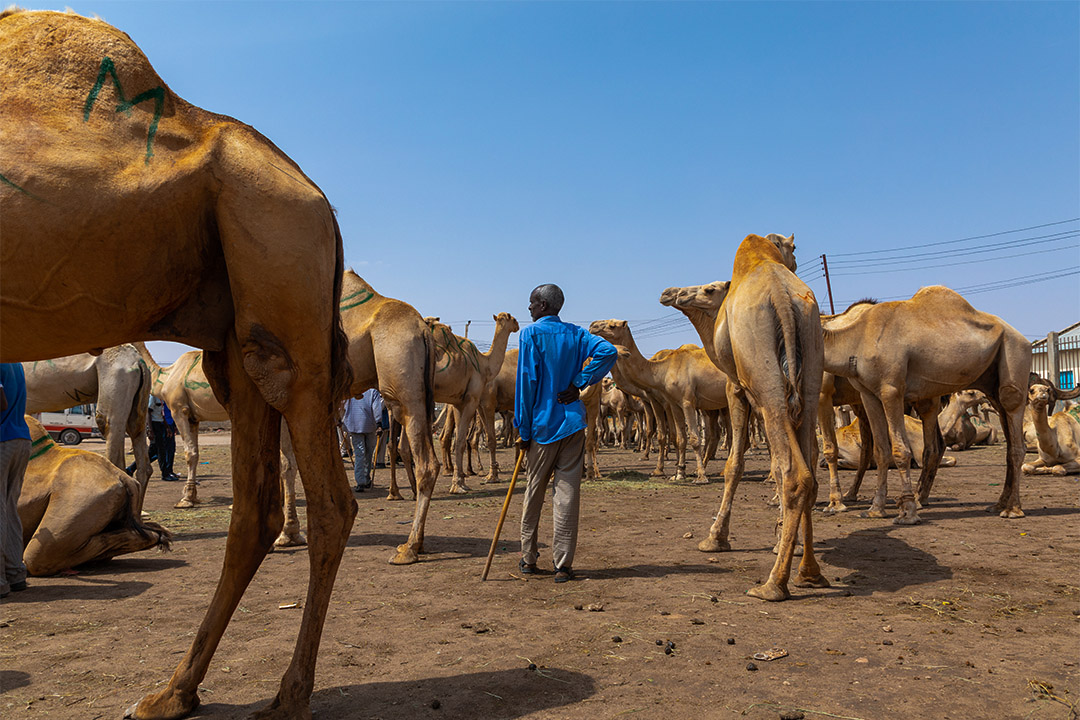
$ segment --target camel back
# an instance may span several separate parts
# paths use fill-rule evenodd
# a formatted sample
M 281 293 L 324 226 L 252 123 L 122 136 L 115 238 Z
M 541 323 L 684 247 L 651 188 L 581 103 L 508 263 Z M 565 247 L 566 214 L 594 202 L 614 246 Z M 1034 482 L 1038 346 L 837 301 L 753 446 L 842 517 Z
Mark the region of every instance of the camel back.
M 732 292 L 740 281 L 756 269 L 764 265 L 775 263 L 786 269 L 783 264 L 783 256 L 773 243 L 766 239 L 751 233 L 743 240 L 736 252 L 731 283 Z

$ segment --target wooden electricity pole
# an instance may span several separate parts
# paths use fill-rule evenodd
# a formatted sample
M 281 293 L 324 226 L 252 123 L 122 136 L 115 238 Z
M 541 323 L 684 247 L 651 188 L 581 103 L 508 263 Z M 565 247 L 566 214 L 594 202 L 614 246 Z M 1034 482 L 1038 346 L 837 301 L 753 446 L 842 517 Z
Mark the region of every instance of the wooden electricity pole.
M 823 265 L 830 305 L 830 314 L 835 314 L 835 310 L 833 302 L 833 298 L 827 262 L 826 255 L 822 253 L 821 257 Z

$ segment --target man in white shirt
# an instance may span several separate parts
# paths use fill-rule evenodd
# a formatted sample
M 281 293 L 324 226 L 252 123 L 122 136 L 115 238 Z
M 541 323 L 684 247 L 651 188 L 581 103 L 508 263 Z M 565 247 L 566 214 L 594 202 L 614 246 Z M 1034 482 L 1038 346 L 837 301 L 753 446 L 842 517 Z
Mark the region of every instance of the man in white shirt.
M 366 391 L 358 398 L 349 398 L 345 404 L 343 423 L 352 440 L 353 447 L 355 492 L 362 492 L 372 486 L 372 462 L 376 441 L 376 434 L 382 420 L 384 403 L 381 395 L 377 389 L 372 388 Z

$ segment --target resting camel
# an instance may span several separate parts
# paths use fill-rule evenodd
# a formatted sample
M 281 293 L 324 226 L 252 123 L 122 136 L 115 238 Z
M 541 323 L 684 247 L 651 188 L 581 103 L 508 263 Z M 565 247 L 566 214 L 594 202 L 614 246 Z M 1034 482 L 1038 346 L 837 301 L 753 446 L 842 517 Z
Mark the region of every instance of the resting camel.
M 510 314 L 504 312 L 494 315 L 495 331 L 488 353 L 481 353 L 470 340 L 453 334 L 449 327 L 436 321 L 429 322 L 436 346 L 435 401 L 451 405 L 456 433 L 444 433 L 442 441 L 445 450 L 453 442 L 453 472 L 450 492 L 457 494 L 468 492 L 462 463 L 469 425 L 490 385 L 498 374 L 502 365 L 509 336 L 519 328 L 518 322 Z M 494 438 L 494 414 L 483 419 L 487 438 Z M 492 473 L 497 472 L 493 466 Z M 492 455 L 494 448 L 492 439 Z
M 872 457 L 868 458 L 863 446 L 863 439 L 866 435 L 863 418 L 857 417 L 853 422 L 835 431 L 837 463 L 841 469 L 867 469 L 861 465 L 866 461 L 869 467 L 877 467 Z M 923 443 L 922 424 L 920 420 L 909 415 L 904 415 L 905 431 L 911 440 L 912 464 L 917 466 L 916 459 L 923 457 Z M 954 467 L 957 463 L 956 458 L 943 455 L 938 467 Z M 856 491 L 858 486 L 852 486 Z M 890 464 L 894 461 L 890 458 Z
M 968 410 L 986 402 L 985 396 L 977 390 L 964 390 L 952 394 L 947 405 L 939 415 L 939 426 L 946 447 L 954 451 L 966 450 L 974 445 L 983 443 L 990 444 L 996 434 L 988 424 L 976 425 Z
M 334 407 L 349 386 L 350 374 L 338 308 L 343 260 L 342 239 L 328 199 L 294 162 L 250 126 L 193 106 L 171 92 L 129 36 L 100 20 L 68 13 L 9 10 L 0 13 L 0 207 L 4 208 L 0 255 L 0 362 L 28 362 L 102 349 L 135 340 L 171 340 L 203 348 L 206 376 L 232 419 L 233 512 L 220 579 L 203 620 L 172 677 L 127 712 L 131 718 L 180 718 L 199 705 L 199 686 L 237 603 L 281 528 L 278 448 L 281 415 L 288 423 L 305 486 L 308 509 L 310 576 L 295 653 L 272 702 L 257 715 L 263 720 L 309 717 L 316 657 L 334 578 L 357 510 L 337 449 L 329 440 L 334 427 Z
M 149 368 L 152 379 L 151 394 L 165 402 L 169 409 L 185 447 L 187 467 L 187 478 L 181 498 L 176 504 L 175 508 L 193 508 L 199 503 L 198 494 L 197 470 L 199 462 L 199 423 L 204 422 L 220 422 L 229 420 L 229 413 L 215 396 L 203 365 L 203 352 L 196 350 L 183 353 L 173 364 L 166 368 L 159 366 L 143 342 L 135 342 L 135 346 Z
M 150 381 L 149 371 L 135 348 L 129 344 L 107 348 L 96 357 L 87 353 L 23 364 L 26 381 L 27 414 L 60 411 L 84 403 L 96 403 L 95 416 L 98 427 L 105 439 L 107 457 L 118 469 L 126 468 L 124 434 L 131 438 L 136 462 L 136 477 L 140 490 L 135 506 L 136 514 L 140 514 L 147 485 L 152 471 L 145 437 Z
M 593 321 L 589 331 L 628 351 L 627 355 L 620 354 L 617 363 L 635 385 L 652 388 L 662 396 L 672 414 L 676 441 L 677 463 L 675 481 L 685 480 L 686 448 L 688 443 L 696 454 L 698 464 L 695 484 L 708 483 L 706 469 L 709 458 L 706 449 L 710 442 L 703 442 L 698 434 L 698 410 L 718 410 L 727 407 L 726 389 L 727 379 L 710 360 L 704 349 L 694 345 L 684 345 L 666 354 L 659 360 L 647 360 L 638 350 L 627 323 L 621 320 Z
M 903 421 L 905 403 L 912 403 L 922 419 L 925 448 L 918 490 L 920 504 L 927 501 L 943 446 L 938 429 L 938 397 L 969 388 L 981 389 L 1002 419 L 1008 446 L 1006 481 L 997 504 L 992 509 L 1007 518 L 1022 517 L 1018 481 L 1023 454 L 1022 423 L 1031 358 L 1029 345 L 1022 335 L 998 317 L 977 311 L 954 291 L 939 285 L 920 289 L 910 300 L 880 303 L 861 301 L 839 315 L 823 317 L 827 370 L 849 378 L 862 394 L 863 402 L 875 438 L 890 438 L 893 459 L 901 476 L 900 512 L 894 524 L 917 524 L 917 507 L 909 476 L 911 449 Z M 873 517 L 885 517 L 888 445 L 874 442 L 879 482 L 869 513 Z
M 669 296 L 674 307 L 707 309 L 714 306 L 713 296 L 720 292 L 721 302 L 712 333 L 708 332 L 707 316 L 690 319 L 703 337 L 709 358 L 728 376 L 727 397 L 732 423 L 732 445 L 725 467 L 725 487 L 721 507 L 707 537 L 698 547 L 706 553 L 730 549 L 728 534 L 733 496 L 742 474 L 747 446 L 751 397 L 762 414 L 774 472 L 779 479 L 784 519 L 775 562 L 767 582 L 748 591 L 751 596 L 776 602 L 790 597 L 787 585 L 799 527 L 803 527 L 804 549 L 795 585 L 801 587 L 828 587 L 813 553 L 811 510 L 817 495 L 815 418 L 822 377 L 822 344 L 818 305 L 812 291 L 795 276 L 794 238 L 772 234 L 766 237 L 747 235 L 736 252 L 731 283 L 719 283 L 677 290 Z
M 1047 419 L 1046 411 L 1051 395 L 1050 386 L 1043 384 L 1032 384 L 1028 391 L 1028 402 L 1033 411 L 1033 419 L 1037 433 L 1039 458 L 1031 463 L 1024 463 L 1021 468 L 1025 474 L 1046 474 L 1062 476 L 1072 473 L 1080 473 L 1080 423 L 1074 415 L 1067 411 L 1058 412 Z
M 168 550 L 173 535 L 159 524 L 141 520 L 137 506 L 141 497 L 141 488 L 125 472 L 94 452 L 59 447 L 35 418 L 27 416 L 26 420 L 30 429 L 32 448 L 18 502 L 18 511 L 23 530 L 24 560 L 29 574 L 37 576 L 51 575 L 81 564 L 157 547 Z

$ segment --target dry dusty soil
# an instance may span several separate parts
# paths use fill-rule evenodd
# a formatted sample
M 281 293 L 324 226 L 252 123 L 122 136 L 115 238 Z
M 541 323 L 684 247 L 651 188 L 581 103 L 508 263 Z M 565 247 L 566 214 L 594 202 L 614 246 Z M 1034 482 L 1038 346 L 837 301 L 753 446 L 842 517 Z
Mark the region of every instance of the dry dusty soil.
M 712 485 L 694 486 L 647 478 L 651 464 L 626 451 L 602 450 L 601 461 L 608 478 L 585 484 L 577 567 L 582 579 L 556 586 L 550 574 L 524 579 L 518 575 L 516 525 L 520 516 L 520 484 L 488 582 L 478 580 L 508 483 L 480 485 L 468 496 L 447 496 L 448 479 L 441 478 L 430 513 L 424 561 L 404 568 L 386 562 L 406 534 L 413 504 L 387 501 L 383 491 L 356 495 L 360 509 L 332 596 L 311 705 L 317 718 L 779 718 L 987 718 L 1073 719 L 1080 692 L 1080 514 L 1077 477 L 1023 479 L 1024 520 L 1003 520 L 983 509 L 997 498 L 1004 475 L 1004 447 L 958 452 L 959 467 L 941 469 L 932 502 L 916 527 L 896 527 L 888 520 L 860 518 L 869 497 L 838 518 L 815 513 L 816 548 L 832 588 L 794 591 L 791 601 L 769 605 L 744 594 L 770 571 L 776 511 L 768 507 L 767 454 L 753 451 L 735 501 L 732 552 L 704 554 L 696 549 L 720 503 L 722 464 L 711 466 Z M 56 577 L 31 579 L 30 590 L 11 595 L 0 608 L 0 713 L 3 718 L 119 718 L 126 707 L 166 681 L 189 644 L 215 586 L 223 555 L 231 492 L 227 446 L 210 444 L 203 453 L 200 509 L 173 510 L 180 484 L 152 480 L 146 508 L 177 535 L 172 552 L 131 555 Z M 307 550 L 296 548 L 270 554 L 244 597 L 202 683 L 199 718 L 240 718 L 269 701 L 288 662 L 300 621 L 300 610 L 279 608 L 305 599 Z M 748 667 L 753 653 L 781 647 L 788 656 Z M 511 450 L 499 451 L 502 468 L 512 468 Z M 379 470 L 375 485 L 385 490 L 388 471 Z M 541 538 L 550 538 L 550 519 L 545 517 Z

